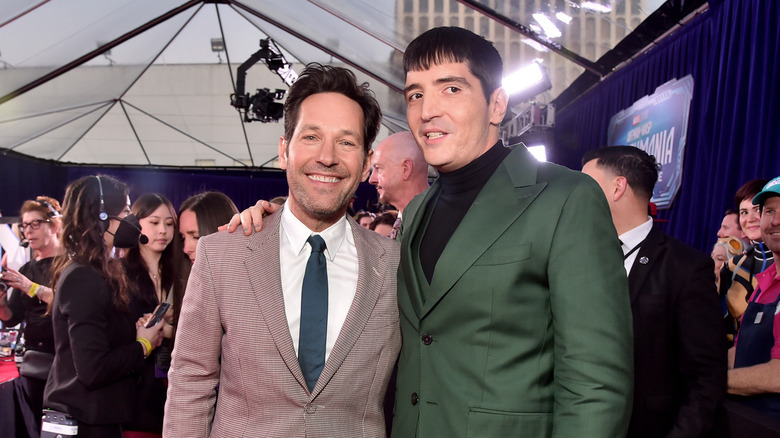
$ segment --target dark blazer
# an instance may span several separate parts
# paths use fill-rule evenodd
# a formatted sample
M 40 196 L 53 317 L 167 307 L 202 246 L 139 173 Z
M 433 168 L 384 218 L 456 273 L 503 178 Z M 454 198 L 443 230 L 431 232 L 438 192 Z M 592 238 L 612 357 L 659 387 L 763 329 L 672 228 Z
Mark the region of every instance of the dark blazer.
M 44 407 L 68 413 L 79 421 L 89 424 L 118 424 L 131 419 L 137 374 L 143 367 L 143 347 L 135 339 L 135 322 L 128 313 L 119 312 L 114 309 L 106 283 L 101 275 L 91 267 L 77 265 L 61 276 L 57 286 L 52 308 L 52 319 L 54 328 L 55 356 L 44 394 Z
M 521 145 L 509 154 L 486 183 L 442 252 L 429 286 L 419 261 L 419 240 L 428 226 L 427 206 L 435 202 L 441 187 L 439 181 L 405 207 L 401 233 L 401 263 L 399 271 L 398 295 L 403 343 L 399 360 L 393 437 L 565 437 L 624 438 L 630 414 L 632 374 L 631 328 L 627 284 L 617 237 L 603 192 L 589 176 L 548 163 L 540 163 Z
M 640 249 L 629 276 L 629 287 L 633 317 L 635 346 L 635 379 L 634 406 L 628 437 L 695 437 L 706 436 L 714 422 L 717 407 L 725 396 L 727 363 L 725 336 L 711 258 L 667 235 L 657 228 L 653 228 Z

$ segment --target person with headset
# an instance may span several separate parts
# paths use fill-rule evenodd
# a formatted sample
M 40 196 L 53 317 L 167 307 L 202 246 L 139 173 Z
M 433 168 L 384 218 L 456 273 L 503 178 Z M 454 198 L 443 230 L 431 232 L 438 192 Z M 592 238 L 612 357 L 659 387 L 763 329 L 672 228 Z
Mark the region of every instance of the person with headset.
M 51 280 L 52 276 L 51 269 L 53 258 L 60 250 L 60 241 L 57 234 L 61 226 L 60 204 L 57 200 L 46 196 L 39 196 L 34 200 L 26 200 L 20 210 L 21 222 L 20 227 L 24 238 L 19 245 L 35 250 L 35 258 L 17 270 L 8 267 L 2 274 L 2 280 L 8 288 L 14 288 L 9 297 L 5 291 L 0 292 L 0 318 L 6 326 L 14 326 L 24 321 L 26 324 L 23 330 L 25 340 L 23 361 L 19 371 L 25 400 L 34 413 L 37 429 L 40 429 L 40 415 L 42 407 L 44 389 L 54 355 L 54 340 L 51 317 L 47 312 L 47 307 L 53 297 Z
M 113 247 L 128 248 L 137 245 L 142 236 L 138 221 L 130 212 L 128 186 L 110 176 L 84 176 L 67 186 L 63 204 L 62 243 L 63 251 L 56 255 L 53 264 L 54 299 L 50 305 L 54 330 L 55 357 L 44 393 L 44 417 L 41 432 L 55 437 L 64 422 L 81 437 L 122 437 L 122 424 L 130 420 L 136 395 L 136 382 L 144 367 L 144 361 L 161 341 L 162 321 L 147 328 L 145 323 L 136 327 L 136 319 L 130 313 L 128 307 L 130 296 L 128 282 L 120 263 L 111 257 Z

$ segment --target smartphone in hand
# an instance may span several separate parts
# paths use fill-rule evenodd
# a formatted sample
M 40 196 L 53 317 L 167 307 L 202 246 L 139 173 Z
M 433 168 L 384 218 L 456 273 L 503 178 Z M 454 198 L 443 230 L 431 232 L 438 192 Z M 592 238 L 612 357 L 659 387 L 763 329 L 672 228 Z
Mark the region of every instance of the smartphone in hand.
M 150 318 L 145 325 L 146 328 L 150 328 L 160 322 L 163 317 L 170 307 L 170 303 L 164 302 L 159 304 L 154 313 Z

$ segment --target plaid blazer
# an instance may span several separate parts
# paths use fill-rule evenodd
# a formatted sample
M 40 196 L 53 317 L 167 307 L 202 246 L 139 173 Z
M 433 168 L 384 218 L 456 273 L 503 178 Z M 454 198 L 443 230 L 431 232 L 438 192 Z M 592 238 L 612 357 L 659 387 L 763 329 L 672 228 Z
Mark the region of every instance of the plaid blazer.
M 359 226 L 348 217 L 358 253 L 359 269 L 356 294 L 338 338 L 312 393 L 308 392 L 293 346 L 284 307 L 279 260 L 281 211 L 266 218 L 263 230 L 248 237 L 238 233 L 221 232 L 200 239 L 197 258 L 189 279 L 178 328 L 170 373 L 164 424 L 164 436 L 169 437 L 368 437 L 385 437 L 383 406 L 385 391 L 401 345 L 396 290 L 399 255 L 398 243 Z

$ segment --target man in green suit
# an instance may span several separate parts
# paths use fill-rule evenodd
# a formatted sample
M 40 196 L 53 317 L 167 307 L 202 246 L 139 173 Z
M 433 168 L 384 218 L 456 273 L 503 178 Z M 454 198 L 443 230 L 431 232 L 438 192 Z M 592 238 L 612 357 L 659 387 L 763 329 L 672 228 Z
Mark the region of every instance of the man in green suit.
M 537 162 L 523 145 L 507 149 L 499 139 L 499 125 L 506 113 L 508 97 L 501 86 L 502 60 L 490 42 L 461 28 L 434 28 L 417 37 L 405 51 L 407 120 L 426 161 L 440 172 L 440 178 L 406 207 L 399 237 L 402 241 L 398 288 L 403 344 L 399 360 L 393 437 L 565 437 L 604 438 L 625 436 L 632 401 L 632 324 L 625 272 L 619 244 L 602 191 L 587 175 L 550 164 Z

